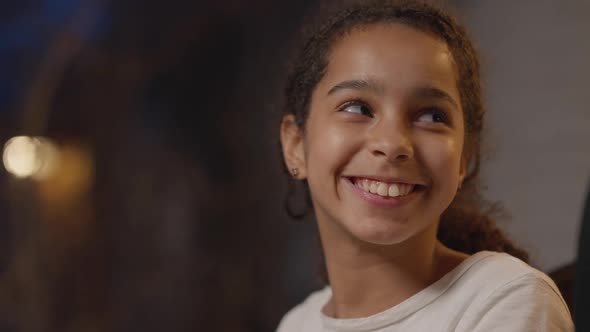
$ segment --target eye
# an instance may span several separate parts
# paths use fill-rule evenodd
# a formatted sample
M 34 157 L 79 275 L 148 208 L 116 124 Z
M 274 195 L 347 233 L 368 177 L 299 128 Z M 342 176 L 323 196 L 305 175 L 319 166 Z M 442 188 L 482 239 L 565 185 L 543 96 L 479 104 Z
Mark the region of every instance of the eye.
M 440 123 L 448 124 L 448 119 L 446 113 L 440 109 L 435 107 L 431 107 L 425 109 L 420 112 L 417 121 L 421 122 Z
M 343 112 L 350 113 L 367 116 L 369 117 L 373 117 L 373 115 L 369 107 L 365 104 L 361 102 L 357 101 L 351 101 L 353 102 L 348 102 L 346 103 L 338 109 L 339 112 Z

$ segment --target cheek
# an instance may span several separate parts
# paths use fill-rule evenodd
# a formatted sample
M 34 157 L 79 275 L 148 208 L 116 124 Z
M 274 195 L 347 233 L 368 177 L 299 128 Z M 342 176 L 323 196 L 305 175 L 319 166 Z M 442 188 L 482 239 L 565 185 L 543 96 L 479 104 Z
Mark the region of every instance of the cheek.
M 358 139 L 358 135 L 353 135 L 345 128 L 341 126 L 331 125 L 318 125 L 309 127 L 306 145 L 306 159 L 310 176 L 317 171 L 321 172 L 323 176 L 336 174 L 343 168 L 354 154 L 356 148 L 359 144 Z
M 451 137 L 445 138 L 438 138 L 429 142 L 422 144 L 423 148 L 421 154 L 424 160 L 424 164 L 428 167 L 434 182 L 439 186 L 448 187 L 453 191 L 459 180 L 463 144 L 462 140 Z

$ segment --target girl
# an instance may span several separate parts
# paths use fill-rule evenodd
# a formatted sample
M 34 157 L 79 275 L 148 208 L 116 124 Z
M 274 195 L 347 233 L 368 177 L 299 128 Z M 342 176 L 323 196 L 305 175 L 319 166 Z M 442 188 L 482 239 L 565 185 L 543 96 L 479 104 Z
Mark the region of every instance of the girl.
M 478 57 L 463 28 L 447 15 L 429 5 L 412 1 L 362 1 L 333 13 L 311 32 L 294 61 L 285 89 L 285 112 L 281 126 L 281 140 L 286 167 L 294 178 L 306 182 L 316 217 L 324 255 L 329 286 L 313 294 L 286 315 L 277 329 L 281 332 L 306 331 L 574 331 L 568 309 L 554 283 L 545 275 L 515 257 L 527 260 L 526 254 L 509 243 L 482 211 L 476 185 L 484 111 L 482 107 Z

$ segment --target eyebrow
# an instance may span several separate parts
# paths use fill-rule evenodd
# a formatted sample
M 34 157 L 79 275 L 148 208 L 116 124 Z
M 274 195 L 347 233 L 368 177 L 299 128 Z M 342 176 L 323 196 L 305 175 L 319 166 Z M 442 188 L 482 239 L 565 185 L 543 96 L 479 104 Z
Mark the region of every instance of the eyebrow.
M 384 85 L 372 79 L 359 79 L 357 80 L 349 80 L 341 82 L 332 87 L 328 92 L 327 95 L 332 95 L 340 91 L 349 89 L 356 90 L 367 90 L 379 94 L 383 94 L 384 90 L 385 90 Z
M 446 92 L 440 89 L 430 86 L 423 86 L 425 87 L 420 87 L 414 90 L 413 95 L 416 98 L 429 98 L 442 99 L 448 102 L 452 105 L 459 111 L 460 107 L 456 101 Z

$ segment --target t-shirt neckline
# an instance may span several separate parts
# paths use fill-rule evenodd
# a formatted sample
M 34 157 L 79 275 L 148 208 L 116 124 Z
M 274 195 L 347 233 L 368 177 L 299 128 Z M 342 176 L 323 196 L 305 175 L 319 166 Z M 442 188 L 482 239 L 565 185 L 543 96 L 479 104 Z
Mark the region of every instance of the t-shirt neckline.
M 461 276 L 475 264 L 481 260 L 494 254 L 494 252 L 486 251 L 480 251 L 467 258 L 441 278 L 422 290 L 400 303 L 388 309 L 370 316 L 359 318 L 351 318 L 345 319 L 329 317 L 321 309 L 320 313 L 323 326 L 331 330 L 342 332 L 368 330 L 378 329 L 394 323 L 403 319 L 424 307 L 446 292 Z M 321 307 L 323 309 L 332 294 L 329 285 L 324 290 L 327 294 L 325 302 Z

